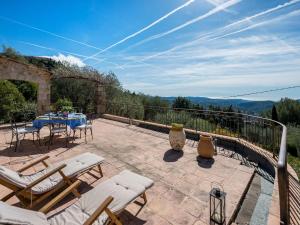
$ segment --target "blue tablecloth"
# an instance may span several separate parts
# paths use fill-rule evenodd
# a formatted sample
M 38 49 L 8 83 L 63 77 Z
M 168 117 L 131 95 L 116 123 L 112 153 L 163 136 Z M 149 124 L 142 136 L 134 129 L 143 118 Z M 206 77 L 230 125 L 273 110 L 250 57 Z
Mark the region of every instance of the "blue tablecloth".
M 54 114 L 46 114 L 48 115 L 41 116 L 36 118 L 33 122 L 33 126 L 38 129 L 40 129 L 44 126 L 50 124 L 66 124 L 72 129 L 76 128 L 75 127 L 86 123 L 86 116 L 83 114 L 69 114 L 68 117 L 63 118 L 65 117 L 54 116 Z

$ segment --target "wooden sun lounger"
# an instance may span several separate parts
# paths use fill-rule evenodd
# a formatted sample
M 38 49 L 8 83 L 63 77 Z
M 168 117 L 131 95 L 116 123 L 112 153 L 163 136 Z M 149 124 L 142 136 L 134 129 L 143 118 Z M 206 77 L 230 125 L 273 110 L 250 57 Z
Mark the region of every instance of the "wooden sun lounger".
M 101 162 L 92 165 L 79 171 L 78 173 L 65 174 L 71 170 L 67 169 L 67 164 L 62 163 L 55 166 L 50 166 L 46 161 L 50 156 L 45 156 L 25 166 L 17 171 L 18 175 L 19 174 L 35 166 L 40 163 L 44 165 L 46 170 L 44 174 L 39 177 L 31 182 L 25 185 L 19 185 L 8 179 L 3 179 L 3 177 L 0 177 L 0 184 L 12 190 L 12 192 L 2 198 L 1 201 L 6 201 L 14 196 L 18 197 L 18 198 L 25 208 L 33 208 L 39 203 L 44 200 L 52 194 L 56 192 L 61 188 L 65 186 L 70 186 L 73 182 L 77 180 L 77 177 L 91 170 L 96 166 L 102 178 L 103 175 L 100 163 L 104 160 L 101 156 L 98 157 L 103 159 Z M 54 177 L 60 180 L 60 181 L 48 190 L 38 192 L 33 190 L 39 185 L 49 179 Z M 75 196 L 78 197 L 80 196 L 79 192 L 75 189 L 71 190 Z M 0 169 L 5 169 L 2 166 Z M 71 160 L 66 160 L 67 162 Z

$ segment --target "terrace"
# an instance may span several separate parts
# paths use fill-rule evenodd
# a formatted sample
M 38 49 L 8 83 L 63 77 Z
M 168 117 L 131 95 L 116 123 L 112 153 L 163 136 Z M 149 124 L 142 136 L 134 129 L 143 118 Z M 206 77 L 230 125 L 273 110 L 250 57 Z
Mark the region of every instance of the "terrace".
M 242 224 L 248 222 L 252 224 L 279 224 L 280 220 L 286 224 L 289 219 L 293 225 L 299 222 L 297 207 L 299 203 L 296 196 L 299 189 L 297 179 L 292 177 L 293 186 L 289 187 L 288 183 L 289 173 L 296 177 L 286 162 L 285 137 L 285 126 L 275 125 L 270 121 L 259 118 L 240 114 L 233 115 L 220 112 L 194 111 L 173 110 L 148 108 L 148 113 L 156 112 L 156 118 L 150 117 L 140 120 L 134 119 L 133 106 L 129 107 L 117 106 L 119 107 L 108 107 L 107 113 L 93 122 L 94 136 L 93 140 L 89 136 L 86 144 L 83 139 L 78 139 L 65 148 L 63 138 L 57 137 L 52 147 L 33 145 L 31 141 L 25 139 L 20 147 L 21 151 L 14 152 L 9 146 L 11 135 L 9 130 L 0 130 L 0 164 L 16 170 L 26 163 L 47 154 L 54 163 L 88 151 L 104 157 L 105 161 L 103 168 L 104 177 L 99 179 L 94 171 L 79 178 L 85 182 L 79 187 L 82 194 L 125 168 L 153 179 L 155 184 L 148 192 L 148 203 L 144 205 L 131 203 L 120 216 L 123 224 L 209 224 L 209 193 L 214 182 L 218 182 L 227 194 L 226 199 L 226 223 Z M 177 152 L 171 149 L 167 134 L 170 122 L 183 120 L 189 114 L 196 118 L 192 124 L 186 126 L 187 139 L 183 152 Z M 202 131 L 215 137 L 217 153 L 212 160 L 198 159 L 197 154 L 198 136 Z M 73 202 L 74 198 L 70 196 L 49 213 L 54 214 Z M 212 114 L 220 126 L 212 127 L 212 123 L 206 121 Z M 41 132 L 42 139 L 50 135 L 48 130 L 45 126 Z M 1 185 L 1 197 L 8 193 Z M 8 203 L 17 204 L 18 200 L 14 198 Z M 251 136 L 251 131 L 255 131 L 259 136 Z M 292 190 L 296 190 L 296 195 L 290 194 Z M 265 150 L 271 148 L 272 152 Z

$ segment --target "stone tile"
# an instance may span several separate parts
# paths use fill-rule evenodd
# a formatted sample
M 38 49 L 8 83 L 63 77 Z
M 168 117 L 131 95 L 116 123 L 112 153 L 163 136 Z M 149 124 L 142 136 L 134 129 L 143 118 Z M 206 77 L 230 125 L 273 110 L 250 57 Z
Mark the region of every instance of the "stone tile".
M 174 186 L 175 189 L 179 190 L 186 195 L 190 195 L 195 189 L 197 186 L 194 185 L 187 182 L 182 179 L 183 180 L 179 180 Z
M 177 205 L 178 205 L 184 200 L 185 196 L 186 195 L 181 192 L 177 190 L 172 188 L 173 189 L 168 190 L 167 192 L 163 194 L 163 197 L 171 202 L 172 202 Z
M 197 218 L 201 217 L 204 213 L 205 212 L 205 208 L 208 207 L 207 203 L 199 201 L 193 198 L 189 197 L 185 197 L 185 198 L 180 205 L 185 211 L 186 212 Z
M 205 223 L 205 222 L 201 220 L 197 220 L 193 225 L 207 225 L 207 223 Z
M 175 225 L 187 225 L 195 223 L 196 218 L 187 213 L 179 207 L 175 205 L 174 204 L 173 202 L 169 201 L 168 200 L 161 197 L 159 197 L 155 199 L 149 204 L 149 208 L 159 215 L 166 219 L 171 223 Z

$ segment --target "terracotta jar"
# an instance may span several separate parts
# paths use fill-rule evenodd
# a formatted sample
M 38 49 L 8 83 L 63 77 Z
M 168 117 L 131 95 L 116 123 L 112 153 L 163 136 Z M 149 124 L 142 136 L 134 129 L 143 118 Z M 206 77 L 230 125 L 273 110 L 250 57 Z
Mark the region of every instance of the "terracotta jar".
M 212 141 L 212 137 L 207 135 L 200 135 L 200 139 L 198 144 L 198 148 L 197 148 L 199 156 L 205 158 L 213 158 L 213 156 L 215 152 L 214 146 Z
M 185 144 L 186 138 L 186 137 L 185 133 L 183 129 L 183 125 L 181 124 L 172 124 L 172 128 L 170 129 L 169 136 L 169 141 L 172 148 L 173 149 L 178 151 L 182 150 Z

